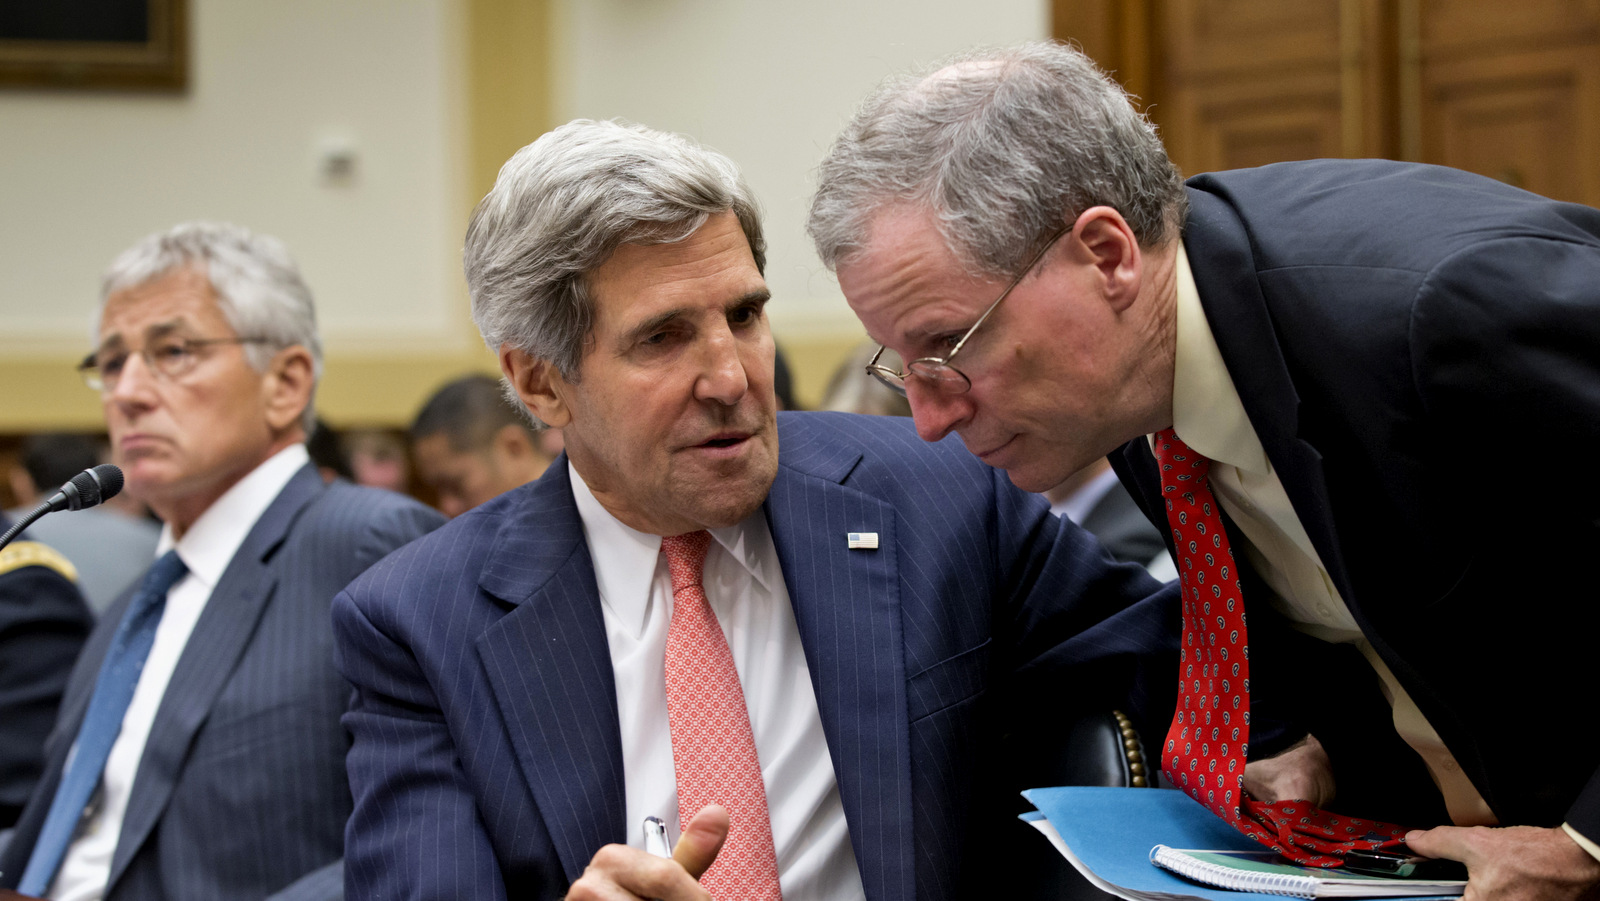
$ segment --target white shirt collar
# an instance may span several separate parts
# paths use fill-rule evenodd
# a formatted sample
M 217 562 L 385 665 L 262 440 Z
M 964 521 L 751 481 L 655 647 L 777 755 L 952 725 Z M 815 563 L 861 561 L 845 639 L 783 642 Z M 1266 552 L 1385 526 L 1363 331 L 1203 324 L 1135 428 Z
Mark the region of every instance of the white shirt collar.
M 651 585 L 656 573 L 660 556 L 661 536 L 641 532 L 624 524 L 603 507 L 569 460 L 568 472 L 575 501 L 582 521 L 601 600 L 615 616 L 636 634 L 643 629 L 647 612 Z M 782 582 L 781 572 L 771 571 L 756 549 L 757 536 L 753 531 L 764 512 L 759 510 L 736 525 L 707 530 L 714 541 L 711 554 L 719 548 L 769 591 Z
M 1174 429 L 1182 440 L 1202 456 L 1261 475 L 1271 471 L 1266 454 L 1250 422 L 1208 322 L 1184 247 L 1178 244 L 1176 271 L 1177 292 L 1173 405 Z
M 206 509 L 180 540 L 175 541 L 170 525 L 164 525 L 155 551 L 157 558 L 175 548 L 192 576 L 213 589 L 239 548 L 259 518 L 297 472 L 310 461 L 304 443 L 295 443 L 273 455 L 236 483 Z

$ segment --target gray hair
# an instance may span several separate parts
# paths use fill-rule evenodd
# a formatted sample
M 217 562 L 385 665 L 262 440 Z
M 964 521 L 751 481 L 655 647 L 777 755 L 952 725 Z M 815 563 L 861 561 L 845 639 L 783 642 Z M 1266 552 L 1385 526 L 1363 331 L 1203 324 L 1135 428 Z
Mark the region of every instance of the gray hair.
M 1180 174 L 1168 158 L 1152 124 L 1134 109 L 1126 92 L 1076 48 L 1039 41 L 1002 49 L 982 49 L 943 61 L 917 74 L 889 80 L 864 102 L 821 163 L 807 229 L 829 269 L 863 248 L 872 220 L 887 207 L 903 205 L 931 210 L 947 246 L 974 275 L 1014 275 L 1047 238 L 1091 206 L 1107 205 L 1121 212 L 1142 245 L 1160 245 L 1178 235 L 1188 208 Z
M 492 352 L 507 344 L 554 365 L 567 381 L 574 381 L 594 319 L 586 278 L 622 244 L 667 244 L 687 239 L 715 213 L 734 212 L 760 271 L 765 269 L 765 244 L 754 198 L 731 160 L 682 136 L 628 123 L 579 119 L 559 127 L 518 151 L 500 170 L 496 183 L 472 213 L 463 254 L 474 319 Z
M 249 365 L 264 373 L 275 355 L 286 347 L 298 345 L 308 349 L 313 361 L 313 389 L 300 423 L 308 436 L 314 428 L 314 389 L 323 372 L 322 348 L 316 325 L 313 297 L 285 245 L 279 240 L 228 223 L 190 222 L 150 235 L 120 254 L 109 266 L 102 280 L 100 314 L 111 294 L 137 287 L 187 267 L 204 276 L 215 294 L 220 312 L 237 336 L 262 340 L 243 345 Z

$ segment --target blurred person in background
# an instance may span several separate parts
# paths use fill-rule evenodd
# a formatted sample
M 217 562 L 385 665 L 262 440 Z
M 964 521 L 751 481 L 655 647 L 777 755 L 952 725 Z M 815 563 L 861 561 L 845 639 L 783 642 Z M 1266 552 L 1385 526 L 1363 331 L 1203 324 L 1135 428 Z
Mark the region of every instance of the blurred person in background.
M 395 433 L 384 429 L 369 428 L 348 430 L 341 435 L 340 442 L 353 482 L 358 485 L 382 489 L 399 493 L 408 493 L 411 479 L 411 466 L 405 441 Z
M 325 482 L 331 482 L 340 478 L 354 482 L 354 474 L 344 450 L 340 435 L 319 416 L 315 420 L 311 433 L 306 442 L 306 447 L 311 460 L 317 467 Z
M 534 424 L 521 408 L 512 406 L 499 379 L 485 375 L 469 375 L 442 386 L 424 404 L 411 425 L 410 436 L 419 478 L 436 493 L 439 510 L 452 518 L 507 491 L 539 478 L 555 457 L 545 452 L 541 433 L 548 429 Z
M 46 753 L 46 769 L 0 857 L 0 885 L 49 899 L 178 899 L 338 897 L 344 826 L 351 804 L 343 766 L 349 738 L 339 723 L 351 689 L 334 667 L 328 608 L 334 593 L 383 555 L 441 523 L 437 513 L 403 496 L 324 481 L 304 449 L 322 359 L 312 297 L 283 244 L 232 225 L 190 223 L 145 238 L 114 259 L 104 279 L 94 349 L 78 368 L 100 397 L 115 455 L 128 484 L 164 522 L 153 566 L 101 618 L 73 672 Z
M 800 410 L 804 409 L 797 401 L 794 395 L 793 378 L 784 353 L 781 348 L 775 342 L 774 349 L 774 391 L 779 410 Z
M 1099 458 L 1043 493 L 1055 514 L 1072 520 L 1096 536 L 1114 558 L 1144 566 L 1157 580 L 1168 581 L 1177 577 L 1177 570 L 1165 545 L 1164 537 L 1144 515 L 1105 458 Z
M 27 537 L 53 547 L 71 561 L 77 572 L 78 585 L 96 616 L 104 611 L 150 565 L 160 533 L 160 524 L 144 516 L 132 516 L 106 505 L 74 512 L 71 516 L 54 515 L 41 518 L 27 529 Z M 19 505 L 9 512 L 14 520 L 32 509 L 73 476 L 102 462 L 102 443 L 87 435 L 68 433 L 32 435 L 23 442 L 19 463 L 10 470 L 10 485 Z
M 833 373 L 823 395 L 819 409 L 873 415 L 911 417 L 911 408 L 905 397 L 887 387 L 867 372 L 866 365 L 879 348 L 876 344 L 869 341 L 857 345 Z

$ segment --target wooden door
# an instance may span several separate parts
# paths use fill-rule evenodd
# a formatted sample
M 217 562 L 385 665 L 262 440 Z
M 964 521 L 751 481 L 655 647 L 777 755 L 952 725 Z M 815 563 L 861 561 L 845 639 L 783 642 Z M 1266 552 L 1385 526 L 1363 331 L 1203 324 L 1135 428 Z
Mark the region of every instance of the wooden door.
M 1407 114 L 1402 123 L 1403 156 L 1481 173 L 1553 198 L 1600 205 L 1600 3 L 1565 0 L 1409 0 L 1401 5 L 1403 36 L 1400 89 Z
M 1420 160 L 1478 172 L 1556 198 L 1600 205 L 1600 0 L 1124 0 L 1055 0 L 1055 36 L 1075 40 L 1137 94 L 1159 127 L 1174 160 L 1185 174 L 1315 157 L 1379 157 Z

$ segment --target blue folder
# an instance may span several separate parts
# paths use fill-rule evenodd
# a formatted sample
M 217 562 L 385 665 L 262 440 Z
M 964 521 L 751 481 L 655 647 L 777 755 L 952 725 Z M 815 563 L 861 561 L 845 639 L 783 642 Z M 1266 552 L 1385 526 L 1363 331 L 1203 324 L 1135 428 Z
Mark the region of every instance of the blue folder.
M 1263 848 L 1180 791 L 1144 788 L 1058 787 L 1024 790 L 1023 795 L 1038 811 L 1021 817 L 1026 821 L 1046 817 L 1073 854 L 1098 878 L 1130 892 L 1157 892 L 1179 897 L 1225 901 L 1265 901 L 1283 896 L 1212 888 L 1195 883 L 1160 868 L 1150 862 L 1150 850 L 1159 843 L 1173 848 L 1260 852 Z

